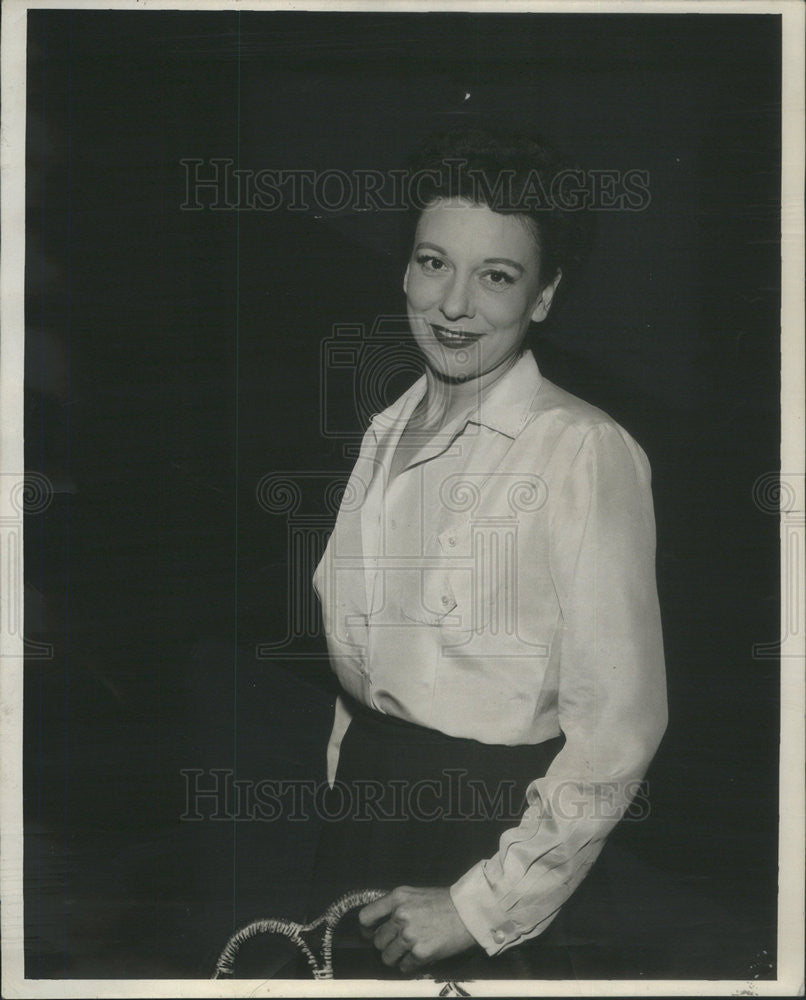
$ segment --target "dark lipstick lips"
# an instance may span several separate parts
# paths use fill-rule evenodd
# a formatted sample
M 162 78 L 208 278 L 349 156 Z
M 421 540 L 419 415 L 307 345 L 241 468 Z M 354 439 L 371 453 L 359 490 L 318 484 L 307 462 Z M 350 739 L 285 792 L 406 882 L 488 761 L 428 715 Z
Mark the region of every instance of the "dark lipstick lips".
M 434 324 L 430 325 L 435 337 L 440 344 L 449 348 L 458 348 L 470 346 L 476 342 L 483 335 L 461 331 L 453 331 L 447 328 Z

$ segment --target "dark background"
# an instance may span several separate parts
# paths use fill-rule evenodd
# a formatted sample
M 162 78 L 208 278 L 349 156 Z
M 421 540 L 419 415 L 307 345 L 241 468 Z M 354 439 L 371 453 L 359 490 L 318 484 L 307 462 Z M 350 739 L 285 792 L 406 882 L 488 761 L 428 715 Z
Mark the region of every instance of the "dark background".
M 333 690 L 304 573 L 300 633 L 289 645 L 289 519 L 259 503 L 258 485 L 268 473 L 287 472 L 302 486 L 297 519 L 311 530 L 310 568 L 333 517 L 321 500 L 322 484 L 346 475 L 352 462 L 340 439 L 321 433 L 320 353 L 335 324 L 364 325 L 404 311 L 397 218 L 390 213 L 184 211 L 184 158 L 229 158 L 244 168 L 396 168 L 429 130 L 480 115 L 540 130 L 591 168 L 648 170 L 651 202 L 643 212 L 600 212 L 598 246 L 576 294 L 541 333 L 536 354 L 546 376 L 607 410 L 639 440 L 651 459 L 658 528 L 658 575 L 668 666 L 671 725 L 648 777 L 651 816 L 618 828 L 611 846 L 640 873 L 623 891 L 632 965 L 612 975 L 743 979 L 769 975 L 776 955 L 778 663 L 752 650 L 779 635 L 778 519 L 753 501 L 755 480 L 779 467 L 780 18 L 772 16 L 69 12 L 29 11 L 26 468 L 49 477 L 55 492 L 47 509 L 26 519 L 26 618 L 25 759 L 27 975 L 34 977 L 205 977 L 232 927 L 261 914 L 299 916 L 316 831 L 313 824 L 185 820 L 185 769 L 233 769 L 241 779 L 322 777 Z M 354 434 L 363 424 L 344 372 L 328 403 L 328 425 Z

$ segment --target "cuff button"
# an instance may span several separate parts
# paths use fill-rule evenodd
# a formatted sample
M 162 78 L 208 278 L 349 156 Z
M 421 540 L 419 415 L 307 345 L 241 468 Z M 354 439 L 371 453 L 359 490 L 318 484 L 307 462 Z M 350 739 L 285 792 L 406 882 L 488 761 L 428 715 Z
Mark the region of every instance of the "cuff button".
M 504 943 L 505 939 L 505 933 L 499 929 L 500 930 L 496 930 L 492 933 L 492 937 L 495 943 L 500 944 Z

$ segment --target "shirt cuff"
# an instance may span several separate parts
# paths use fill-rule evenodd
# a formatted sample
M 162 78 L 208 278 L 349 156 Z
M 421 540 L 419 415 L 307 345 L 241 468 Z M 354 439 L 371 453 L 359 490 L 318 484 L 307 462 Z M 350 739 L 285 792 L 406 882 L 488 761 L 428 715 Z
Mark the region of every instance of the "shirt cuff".
M 469 932 L 488 955 L 495 956 L 508 947 L 517 943 L 523 938 L 516 925 L 509 917 L 496 898 L 485 876 L 483 868 L 484 862 L 479 862 L 457 881 L 450 889 L 451 898 L 460 917 Z

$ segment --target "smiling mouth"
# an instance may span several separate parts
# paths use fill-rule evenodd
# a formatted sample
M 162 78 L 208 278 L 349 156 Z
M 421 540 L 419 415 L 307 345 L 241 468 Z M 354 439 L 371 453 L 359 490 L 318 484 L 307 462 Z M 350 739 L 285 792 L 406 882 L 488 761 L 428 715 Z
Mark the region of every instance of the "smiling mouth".
M 434 324 L 430 324 L 431 329 L 435 337 L 440 344 L 450 348 L 457 348 L 470 346 L 480 339 L 482 334 L 469 332 L 462 330 L 453 330 Z

